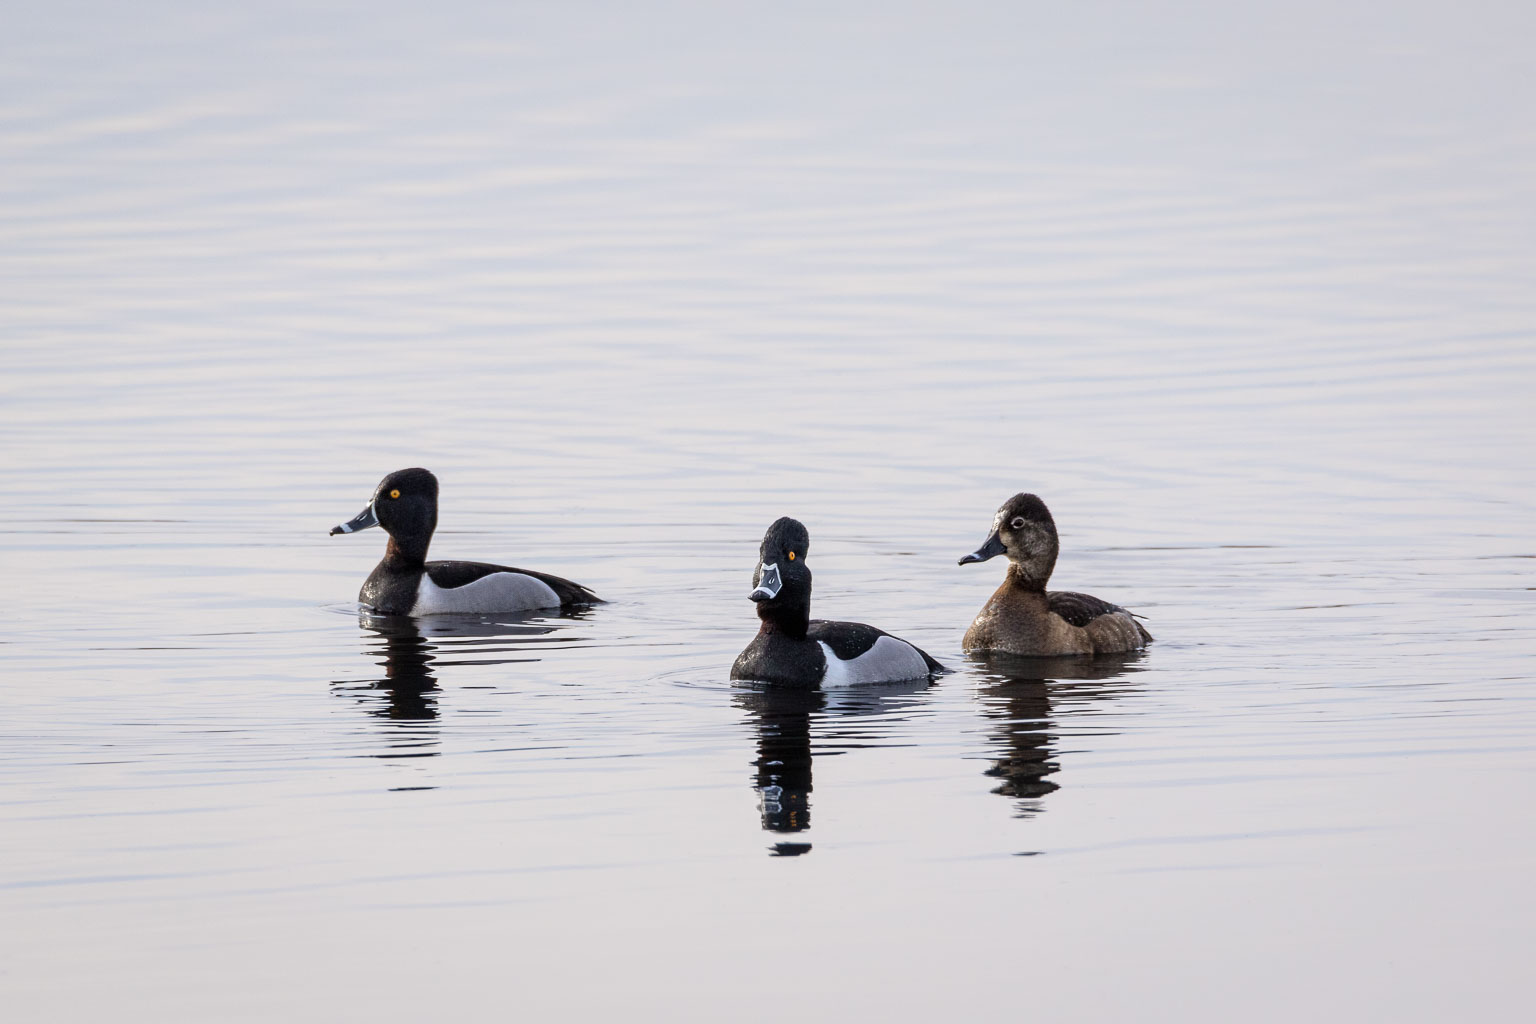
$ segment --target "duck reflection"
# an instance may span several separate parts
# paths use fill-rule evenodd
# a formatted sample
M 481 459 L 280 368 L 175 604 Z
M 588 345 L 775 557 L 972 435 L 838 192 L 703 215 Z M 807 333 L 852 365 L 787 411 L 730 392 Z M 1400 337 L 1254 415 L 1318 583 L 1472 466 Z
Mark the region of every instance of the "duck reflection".
M 812 787 L 811 716 L 825 708 L 826 698 L 821 690 L 788 690 L 764 688 L 740 692 L 736 702 L 753 718 L 757 733 L 757 755 L 752 764 L 755 773 L 754 788 L 758 795 L 763 829 L 777 833 L 795 833 L 804 831 L 810 827 L 810 795 Z
M 745 711 L 757 734 L 756 755 L 751 763 L 763 829 L 780 835 L 808 832 L 811 824 L 810 794 L 813 788 L 813 756 L 831 756 L 864 746 L 878 745 L 891 736 L 891 727 L 907 720 L 901 712 L 917 703 L 913 698 L 932 685 L 927 679 L 910 683 L 832 691 L 767 687 L 739 688 L 734 702 Z M 771 848 L 774 856 L 795 856 L 811 851 L 810 843 L 783 841 Z
M 982 714 L 997 724 L 990 735 L 993 745 L 988 755 L 993 764 L 984 773 L 999 782 L 990 792 L 1015 800 L 1015 816 L 1029 818 L 1041 812 L 1043 798 L 1061 787 L 1049 777 L 1060 771 L 1055 749 L 1063 714 L 1089 711 L 1104 700 L 1119 696 L 1129 689 L 1124 677 L 1140 669 L 1134 664 L 1144 656 L 1139 652 L 1117 656 L 1081 657 L 1029 657 L 993 652 L 977 652 L 969 656 L 982 678 L 978 693 Z
M 527 619 L 473 616 L 439 616 L 419 620 L 406 616 L 380 616 L 365 612 L 359 615 L 365 646 L 383 668 L 383 676 L 365 681 L 340 680 L 333 683 L 334 693 L 355 697 L 369 714 L 391 723 L 390 757 L 436 756 L 439 689 L 437 668 L 459 665 L 494 665 L 541 660 L 530 653 L 529 644 L 556 631 L 557 625 Z

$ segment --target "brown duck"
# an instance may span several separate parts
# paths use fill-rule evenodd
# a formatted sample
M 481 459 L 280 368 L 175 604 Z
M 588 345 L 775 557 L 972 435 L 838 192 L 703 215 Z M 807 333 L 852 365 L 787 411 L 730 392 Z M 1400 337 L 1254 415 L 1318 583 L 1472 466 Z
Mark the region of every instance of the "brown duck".
M 1045 590 L 1060 549 L 1054 520 L 1040 497 L 1022 492 L 1007 500 L 995 516 L 992 533 L 980 549 L 959 559 L 959 564 L 985 561 L 1003 553 L 1009 557 L 1006 578 L 974 620 L 962 641 L 965 651 L 999 651 L 1022 655 L 1051 656 L 1120 653 L 1141 649 L 1153 639 L 1128 610 L 1085 594 Z

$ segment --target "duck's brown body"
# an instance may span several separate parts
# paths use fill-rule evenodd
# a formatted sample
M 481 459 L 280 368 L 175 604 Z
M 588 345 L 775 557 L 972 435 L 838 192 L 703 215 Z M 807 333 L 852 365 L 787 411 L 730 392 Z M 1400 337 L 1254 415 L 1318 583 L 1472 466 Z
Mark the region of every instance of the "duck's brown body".
M 1045 592 L 1020 585 L 1011 572 L 978 614 L 963 639 L 962 646 L 965 651 L 997 651 L 1021 655 L 1045 656 L 1123 653 L 1142 649 L 1152 638 L 1126 610 L 1087 596 L 1066 592 Z
M 963 638 L 965 651 L 993 651 L 1030 656 L 1090 655 L 1133 652 L 1141 649 L 1153 639 L 1126 609 L 1085 594 L 1044 590 L 1057 558 L 1059 543 L 1054 522 L 1043 502 L 1036 495 L 1020 493 L 1007 501 L 995 517 L 993 531 L 981 549 L 961 559 L 961 564 L 984 561 L 1006 553 L 1010 563 L 1003 583 L 986 603 Z

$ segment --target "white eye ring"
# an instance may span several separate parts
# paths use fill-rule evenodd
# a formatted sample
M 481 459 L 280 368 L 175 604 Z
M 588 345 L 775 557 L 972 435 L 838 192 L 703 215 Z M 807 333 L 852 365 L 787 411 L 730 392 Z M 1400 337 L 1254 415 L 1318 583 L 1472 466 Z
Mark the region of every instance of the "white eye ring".
M 1021 516 L 1017 516 L 1012 519 L 1010 526 L 1014 529 L 1021 529 L 1024 527 L 1026 520 Z

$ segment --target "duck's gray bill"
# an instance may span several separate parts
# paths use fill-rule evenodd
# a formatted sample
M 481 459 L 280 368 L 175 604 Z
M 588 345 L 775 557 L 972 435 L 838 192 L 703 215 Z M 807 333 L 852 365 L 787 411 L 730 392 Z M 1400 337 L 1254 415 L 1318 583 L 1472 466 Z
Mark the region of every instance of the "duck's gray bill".
M 963 565 L 975 562 L 982 562 L 1004 553 L 1006 550 L 997 532 L 993 532 L 981 548 L 974 552 L 966 555 L 959 559 L 958 564 Z
M 749 594 L 749 598 L 755 602 L 770 600 L 776 597 L 782 586 L 777 563 L 773 564 L 762 564 L 760 568 L 760 576 L 757 587 Z
M 360 513 L 352 519 L 334 527 L 329 531 L 330 535 L 347 534 L 355 532 L 380 525 L 371 504 Z

